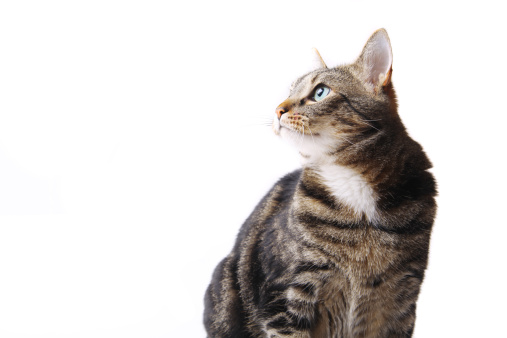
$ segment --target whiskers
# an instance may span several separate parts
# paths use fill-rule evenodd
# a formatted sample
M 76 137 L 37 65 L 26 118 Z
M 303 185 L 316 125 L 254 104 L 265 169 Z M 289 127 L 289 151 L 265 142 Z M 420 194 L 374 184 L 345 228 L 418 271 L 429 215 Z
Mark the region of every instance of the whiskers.
M 312 144 L 315 151 L 317 151 L 317 145 L 316 145 L 314 137 L 312 132 L 308 124 L 308 130 L 310 134 L 312 140 Z M 303 134 L 304 132 L 304 123 L 303 125 Z
M 381 130 L 371 124 L 367 122 L 374 122 L 379 121 L 382 119 L 373 120 L 369 120 L 359 119 L 360 122 L 378 131 L 379 131 Z
M 352 145 L 356 144 L 354 143 L 344 136 L 342 135 L 338 136 L 339 138 L 347 142 L 351 145 Z
M 245 119 L 245 121 L 238 126 L 243 127 L 259 127 L 257 126 L 266 127 L 272 127 L 273 123 L 273 116 L 252 116 L 250 117 Z

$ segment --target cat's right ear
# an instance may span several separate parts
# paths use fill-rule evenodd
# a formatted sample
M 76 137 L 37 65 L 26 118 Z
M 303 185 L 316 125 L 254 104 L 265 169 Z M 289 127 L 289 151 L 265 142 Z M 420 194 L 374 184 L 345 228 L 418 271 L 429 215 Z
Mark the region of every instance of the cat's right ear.
M 328 68 L 320 54 L 316 48 L 313 48 L 314 55 L 313 64 L 313 68 L 314 70 L 322 68 Z
M 361 54 L 355 63 L 359 68 L 360 73 L 365 86 L 377 93 L 379 88 L 386 86 L 391 82 L 392 62 L 393 59 L 390 41 L 387 33 L 385 29 L 379 29 L 373 33 L 367 42 Z

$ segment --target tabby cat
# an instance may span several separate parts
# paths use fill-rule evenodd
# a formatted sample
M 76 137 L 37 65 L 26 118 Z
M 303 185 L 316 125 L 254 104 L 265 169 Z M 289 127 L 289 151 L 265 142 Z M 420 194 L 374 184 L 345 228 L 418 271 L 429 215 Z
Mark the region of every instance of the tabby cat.
M 392 53 L 389 37 L 383 28 L 370 37 L 358 59 L 352 64 L 328 68 L 320 57 L 321 67 L 297 79 L 293 84 L 288 98 L 277 108 L 273 126 L 275 133 L 294 145 L 299 151 L 303 161 L 302 168 L 283 177 L 265 196 L 242 226 L 233 250 L 216 268 L 205 298 L 204 324 L 210 337 L 410 337 L 414 330 L 416 303 L 427 264 L 430 235 L 436 211 L 436 184 L 430 170 L 431 164 L 420 145 L 409 137 L 398 115 L 395 94 L 391 80 L 392 68 Z

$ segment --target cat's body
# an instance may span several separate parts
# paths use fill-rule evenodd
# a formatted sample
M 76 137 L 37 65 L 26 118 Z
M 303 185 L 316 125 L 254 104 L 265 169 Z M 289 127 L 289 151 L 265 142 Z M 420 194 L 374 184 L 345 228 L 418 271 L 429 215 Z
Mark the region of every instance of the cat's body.
M 243 225 L 233 250 L 217 267 L 206 295 L 205 324 L 209 337 L 411 337 L 414 328 L 416 303 L 427 262 L 430 234 L 436 210 L 434 178 L 427 170 L 431 165 L 421 147 L 408 136 L 397 114 L 394 91 L 390 81 L 392 57 L 388 37 L 384 30 L 378 30 L 370 39 L 355 64 L 329 69 L 325 66 L 298 79 L 293 86 L 290 97 L 278 108 L 274 126 L 275 132 L 295 144 L 304 160 L 303 168 L 282 178 L 263 199 Z

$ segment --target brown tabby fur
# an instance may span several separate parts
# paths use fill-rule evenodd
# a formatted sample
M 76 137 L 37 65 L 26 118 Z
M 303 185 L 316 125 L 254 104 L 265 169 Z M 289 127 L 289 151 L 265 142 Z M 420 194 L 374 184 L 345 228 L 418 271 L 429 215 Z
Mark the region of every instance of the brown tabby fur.
M 334 68 L 321 67 L 295 81 L 289 98 L 276 110 L 283 127 L 274 131 L 298 146 L 305 163 L 303 168 L 282 178 L 263 199 L 243 225 L 232 252 L 217 266 L 206 294 L 204 321 L 209 337 L 410 337 L 414 329 L 416 302 L 427 264 L 430 234 L 436 210 L 434 179 L 428 171 L 431 165 L 419 144 L 409 137 L 398 115 L 395 94 L 390 78 L 392 69 L 385 55 L 390 53 L 389 39 L 383 29 L 372 34 L 361 55 L 355 63 Z M 357 199 L 357 205 L 333 193 L 335 183 L 324 180 L 326 169 L 340 173 L 353 173 L 367 186 L 357 190 L 374 201 L 372 210 L 367 202 L 361 210 L 362 198 Z M 328 86 L 332 92 L 320 102 L 310 100 L 319 83 Z M 379 63 L 383 71 L 377 74 L 370 63 Z

